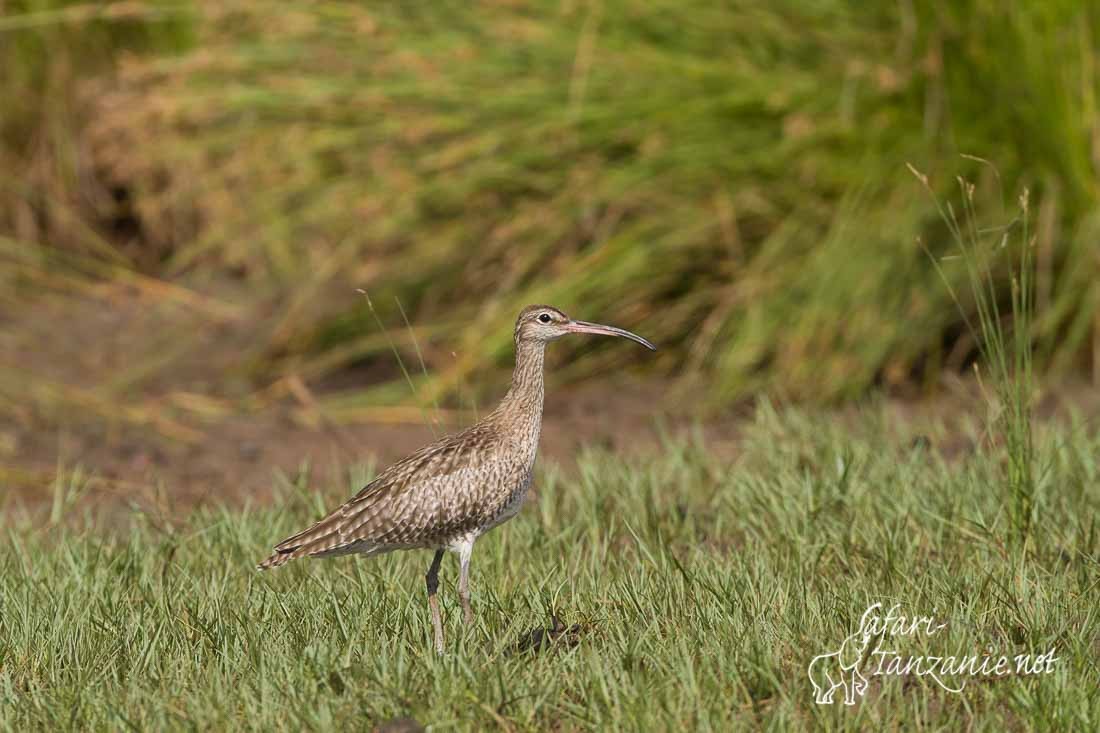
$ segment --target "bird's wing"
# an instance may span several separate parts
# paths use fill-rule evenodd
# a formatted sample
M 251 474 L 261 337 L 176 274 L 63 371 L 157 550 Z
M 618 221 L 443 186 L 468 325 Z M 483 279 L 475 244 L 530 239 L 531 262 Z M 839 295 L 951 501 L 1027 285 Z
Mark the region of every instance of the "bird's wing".
M 370 545 L 383 546 L 419 545 L 438 537 L 462 531 L 464 525 L 476 520 L 477 502 L 453 489 L 476 482 L 496 458 L 494 442 L 495 431 L 479 424 L 458 434 L 445 437 L 391 466 L 340 507 L 308 528 L 279 543 L 275 548 L 275 554 L 261 566 L 268 567 L 305 555 L 336 554 L 354 546 Z

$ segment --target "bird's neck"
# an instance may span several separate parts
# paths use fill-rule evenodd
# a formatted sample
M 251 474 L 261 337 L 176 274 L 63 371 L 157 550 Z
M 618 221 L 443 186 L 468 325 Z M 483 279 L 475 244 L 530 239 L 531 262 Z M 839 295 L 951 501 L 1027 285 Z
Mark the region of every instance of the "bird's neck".
M 513 373 L 511 387 L 498 408 L 498 413 L 514 422 L 522 422 L 523 417 L 534 421 L 536 425 L 541 421 L 544 397 L 544 378 L 543 374 L 545 343 L 524 340 L 517 343 L 515 368 Z

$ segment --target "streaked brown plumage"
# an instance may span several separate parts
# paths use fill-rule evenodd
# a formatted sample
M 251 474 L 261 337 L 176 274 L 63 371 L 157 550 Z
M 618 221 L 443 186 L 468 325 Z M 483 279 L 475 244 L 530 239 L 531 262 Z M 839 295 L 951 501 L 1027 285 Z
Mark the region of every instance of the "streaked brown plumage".
M 530 485 L 540 432 L 543 403 L 543 359 L 546 344 L 568 333 L 595 333 L 630 338 L 653 350 L 655 346 L 637 335 L 612 327 L 572 320 L 555 307 L 536 305 L 522 310 L 515 327 L 516 361 L 511 387 L 499 406 L 481 421 L 457 434 L 446 436 L 387 468 L 350 500 L 307 529 L 277 544 L 274 553 L 259 565 L 260 570 L 278 567 L 293 559 L 354 554 L 372 555 L 402 549 L 434 549 L 436 553 L 426 578 L 437 651 L 443 651 L 442 629 L 436 596 L 438 569 L 446 548 L 460 555 L 459 593 L 467 623 L 472 620 L 468 587 L 469 558 L 475 539 L 517 513 Z

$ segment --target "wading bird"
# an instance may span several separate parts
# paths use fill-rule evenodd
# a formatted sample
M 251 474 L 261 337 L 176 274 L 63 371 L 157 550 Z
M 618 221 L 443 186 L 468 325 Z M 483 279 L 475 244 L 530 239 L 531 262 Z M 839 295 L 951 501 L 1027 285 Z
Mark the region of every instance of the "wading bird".
M 517 514 L 531 483 L 541 426 L 544 396 L 543 364 L 546 344 L 570 333 L 598 334 L 628 338 L 654 351 L 656 347 L 644 338 L 619 328 L 571 319 L 555 307 L 536 305 L 522 309 L 515 326 L 516 361 L 510 388 L 500 405 L 482 420 L 463 431 L 442 438 L 389 467 L 343 505 L 307 529 L 275 545 L 274 553 L 257 567 L 263 571 L 302 557 L 324 557 L 351 554 L 374 555 L 396 550 L 431 549 L 436 552 L 425 578 L 437 652 L 443 653 L 444 644 L 438 597 L 438 573 L 445 549 L 458 553 L 460 565 L 458 589 L 467 625 L 473 621 L 469 589 L 469 568 L 472 549 L 476 538 Z

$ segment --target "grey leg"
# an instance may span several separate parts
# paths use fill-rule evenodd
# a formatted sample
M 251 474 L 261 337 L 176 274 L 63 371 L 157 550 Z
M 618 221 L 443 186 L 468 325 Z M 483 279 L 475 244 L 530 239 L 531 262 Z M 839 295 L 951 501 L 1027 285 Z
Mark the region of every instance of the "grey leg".
M 441 654 L 444 652 L 444 645 L 440 610 L 437 596 L 438 584 L 438 573 L 444 553 L 444 550 L 436 550 L 431 566 L 426 575 L 426 583 L 429 605 L 431 609 L 436 651 Z
M 470 625 L 473 623 L 473 615 L 470 602 L 469 583 L 469 566 L 474 541 L 470 540 L 461 544 L 459 548 L 460 572 L 458 589 L 461 602 L 463 607 L 465 624 Z

